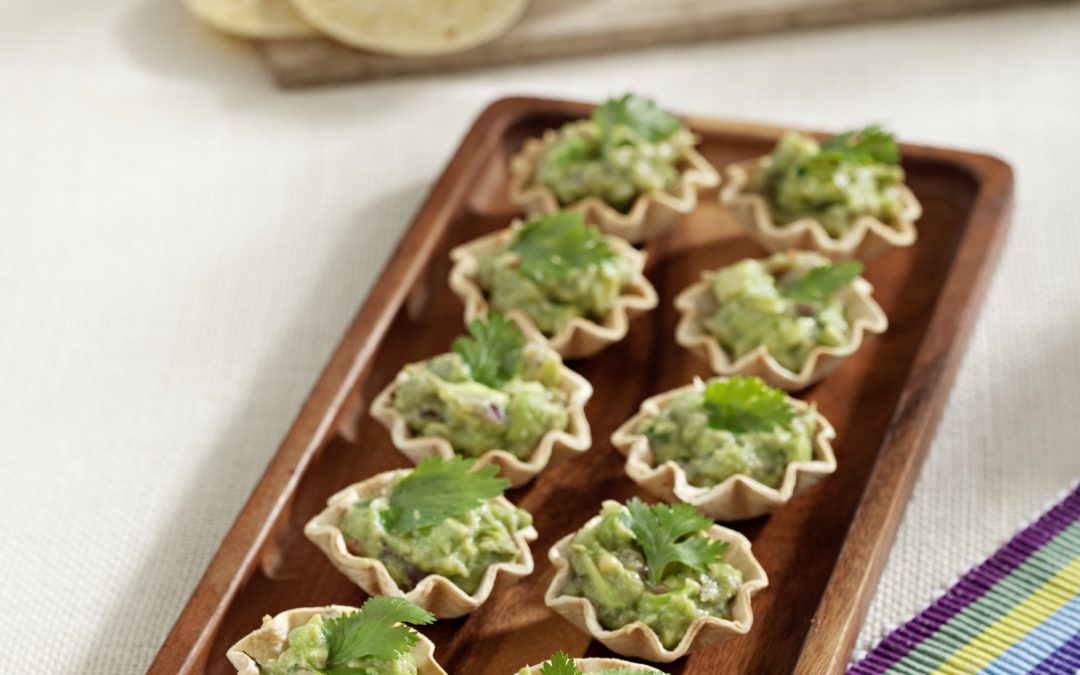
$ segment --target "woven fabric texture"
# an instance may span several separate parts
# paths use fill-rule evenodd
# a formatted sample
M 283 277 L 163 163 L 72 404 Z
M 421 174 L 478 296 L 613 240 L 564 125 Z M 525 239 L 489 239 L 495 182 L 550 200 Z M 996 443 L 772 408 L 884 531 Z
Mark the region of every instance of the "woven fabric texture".
M 3 671 L 117 675 L 144 671 L 420 201 L 475 115 L 495 97 L 518 93 L 593 99 L 630 89 L 655 96 L 673 109 L 697 115 L 836 129 L 877 121 L 895 129 L 907 140 L 994 152 L 1014 163 L 1019 181 L 1015 226 L 859 644 L 865 648 L 992 551 L 1080 472 L 1079 265 L 1080 87 L 1080 6 L 1056 4 L 663 48 L 573 60 L 292 92 L 273 87 L 251 47 L 197 26 L 176 0 L 118 0 L 108 3 L 14 0 L 0 8 L 0 448 L 0 522 L 4 523 L 0 633 L 7 637 Z
M 848 671 L 848 675 L 920 675 L 977 672 L 1000 674 L 1030 672 L 1048 675 L 1071 675 L 1080 671 L 1080 486 L 1076 487 L 1060 502 L 1011 539 L 990 558 L 968 572 L 937 601 L 889 635 Z

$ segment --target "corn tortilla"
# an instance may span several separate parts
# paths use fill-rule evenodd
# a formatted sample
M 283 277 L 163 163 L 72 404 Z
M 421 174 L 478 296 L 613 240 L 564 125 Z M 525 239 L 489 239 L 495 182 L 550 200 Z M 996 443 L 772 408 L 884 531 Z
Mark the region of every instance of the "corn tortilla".
M 316 31 L 303 20 L 288 0 L 184 0 L 188 10 L 200 20 L 221 31 L 242 37 L 260 39 L 280 39 L 305 37 L 315 35 Z
M 376 52 L 401 56 L 436 55 L 462 51 L 489 41 L 503 34 L 513 26 L 525 11 L 527 0 L 292 0 L 293 4 L 305 20 L 324 34 L 348 45 Z

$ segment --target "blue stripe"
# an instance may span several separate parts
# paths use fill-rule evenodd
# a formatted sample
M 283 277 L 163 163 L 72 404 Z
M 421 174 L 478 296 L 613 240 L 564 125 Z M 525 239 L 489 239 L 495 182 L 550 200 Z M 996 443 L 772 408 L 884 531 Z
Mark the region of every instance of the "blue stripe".
M 1020 640 L 1011 646 L 979 672 L 986 675 L 1012 675 L 1018 672 L 1029 672 L 1042 661 L 1068 642 L 1073 636 L 1068 628 L 1080 625 L 1080 595 L 1076 595 L 1065 605 L 1036 626 Z
M 1041 675 L 1073 675 L 1080 672 L 1080 630 L 1078 630 L 1067 643 L 1063 645 L 1034 668 L 1032 672 Z

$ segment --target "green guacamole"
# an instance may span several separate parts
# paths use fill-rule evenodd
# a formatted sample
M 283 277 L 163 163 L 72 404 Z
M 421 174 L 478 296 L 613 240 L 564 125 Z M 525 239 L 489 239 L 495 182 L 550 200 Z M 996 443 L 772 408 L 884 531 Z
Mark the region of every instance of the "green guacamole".
M 456 452 L 467 457 L 477 457 L 492 449 L 503 449 L 522 459 L 529 457 L 544 434 L 551 430 L 566 430 L 569 418 L 567 394 L 559 388 L 561 359 L 557 353 L 543 345 L 529 343 L 523 348 L 521 372 L 497 389 L 472 380 L 468 364 L 456 353 L 442 354 L 423 363 L 406 366 L 404 379 L 395 393 L 393 405 L 405 418 L 409 428 L 418 436 L 439 436 L 449 441 Z
M 288 647 L 277 657 L 260 666 L 260 672 L 267 675 L 321 674 L 326 672 L 329 656 L 329 649 L 326 638 L 322 630 L 324 619 L 321 615 L 316 614 L 305 624 L 292 629 L 288 635 Z M 376 659 L 372 657 L 364 657 L 351 662 L 351 666 L 362 669 L 369 675 L 416 675 L 418 671 L 415 661 L 411 655 L 407 653 L 391 661 Z
M 851 333 L 843 298 L 836 293 L 823 302 L 801 302 L 784 294 L 785 286 L 800 278 L 812 269 L 828 263 L 826 259 L 814 253 L 778 253 L 763 261 L 747 259 L 721 269 L 714 274 L 712 293 L 718 305 L 716 312 L 704 320 L 705 328 L 714 336 L 734 360 L 764 344 L 770 355 L 782 366 L 794 372 L 800 371 L 811 351 L 819 346 L 837 346 L 850 341 Z
M 627 95 L 598 107 L 592 118 L 568 123 L 560 128 L 554 141 L 540 160 L 535 177 L 536 182 L 551 188 L 561 205 L 568 205 L 590 196 L 599 198 L 618 210 L 628 211 L 638 196 L 646 192 L 668 188 L 676 182 L 680 174 L 680 165 L 695 142 L 693 134 L 676 118 L 663 111 L 648 99 Z
M 899 155 L 892 137 L 874 128 L 834 137 L 820 145 L 811 138 L 792 133 L 783 136 L 771 154 L 769 163 L 751 176 L 750 190 L 765 196 L 772 206 L 773 217 L 777 224 L 786 224 L 805 217 L 813 217 L 821 223 L 830 236 L 839 238 L 849 231 L 859 216 L 871 216 L 884 223 L 891 223 L 903 212 L 904 204 L 901 189 L 905 175 L 898 163 Z
M 608 247 L 595 227 L 585 225 L 579 214 L 563 213 L 531 220 L 519 229 L 511 247 L 482 259 L 480 263 L 479 280 L 493 309 L 503 312 L 518 310 L 528 315 L 543 334 L 551 338 L 571 320 L 578 316 L 602 324 L 635 274 L 633 264 L 629 258 Z M 570 245 L 559 246 L 567 239 L 559 236 L 565 233 L 582 238 L 579 248 L 592 245 L 585 254 L 596 252 L 577 265 L 557 267 L 553 265 L 532 267 L 523 263 L 522 240 L 527 236 L 530 253 L 543 247 L 554 256 L 570 257 L 579 251 Z M 562 226 L 559 218 L 581 221 Z
M 777 488 L 781 483 L 788 463 L 799 461 L 810 461 L 812 454 L 812 439 L 816 429 L 816 413 L 813 408 L 793 416 L 789 422 L 771 427 L 745 429 L 711 422 L 705 391 L 688 390 L 669 401 L 657 417 L 646 420 L 639 431 L 649 439 L 656 466 L 672 460 L 682 467 L 690 484 L 700 487 L 712 487 L 735 475 L 744 475 L 770 487 Z
M 389 532 L 386 523 L 391 488 L 386 495 L 352 505 L 346 512 L 340 525 L 348 550 L 356 556 L 379 559 L 398 585 L 406 591 L 414 587 L 419 580 L 430 574 L 442 575 L 469 594 L 475 592 L 488 568 L 495 563 L 515 561 L 520 553 L 512 534 L 531 525 L 532 517 L 528 512 L 493 499 L 464 514 L 447 518 L 435 525 L 397 534 Z
M 730 602 L 743 582 L 741 571 L 724 562 L 711 563 L 705 572 L 692 571 L 679 565 L 654 588 L 648 586 L 645 558 L 629 526 L 629 512 L 621 503 L 606 501 L 599 521 L 578 531 L 570 544 L 570 562 L 573 574 L 563 593 L 587 598 L 595 608 L 600 622 L 606 629 L 614 630 L 635 621 L 642 621 L 656 632 L 662 644 L 669 649 L 677 645 L 695 618 L 706 616 L 730 618 Z

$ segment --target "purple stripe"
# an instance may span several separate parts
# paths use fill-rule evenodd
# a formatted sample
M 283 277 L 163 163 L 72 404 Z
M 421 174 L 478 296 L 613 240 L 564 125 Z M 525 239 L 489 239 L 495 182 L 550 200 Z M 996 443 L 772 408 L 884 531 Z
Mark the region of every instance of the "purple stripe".
M 888 635 L 865 657 L 848 670 L 848 675 L 881 675 L 903 658 L 950 619 L 979 598 L 990 588 L 1021 565 L 1030 556 L 1080 517 L 1080 485 L 1032 524 L 1020 532 L 988 559 L 971 570 L 944 595 L 911 620 Z M 1067 646 L 1074 644 L 1071 639 Z
M 1031 672 L 1040 675 L 1053 675 L 1072 674 L 1080 672 L 1080 631 L 1076 631 L 1066 643 L 1062 645 L 1036 666 Z

